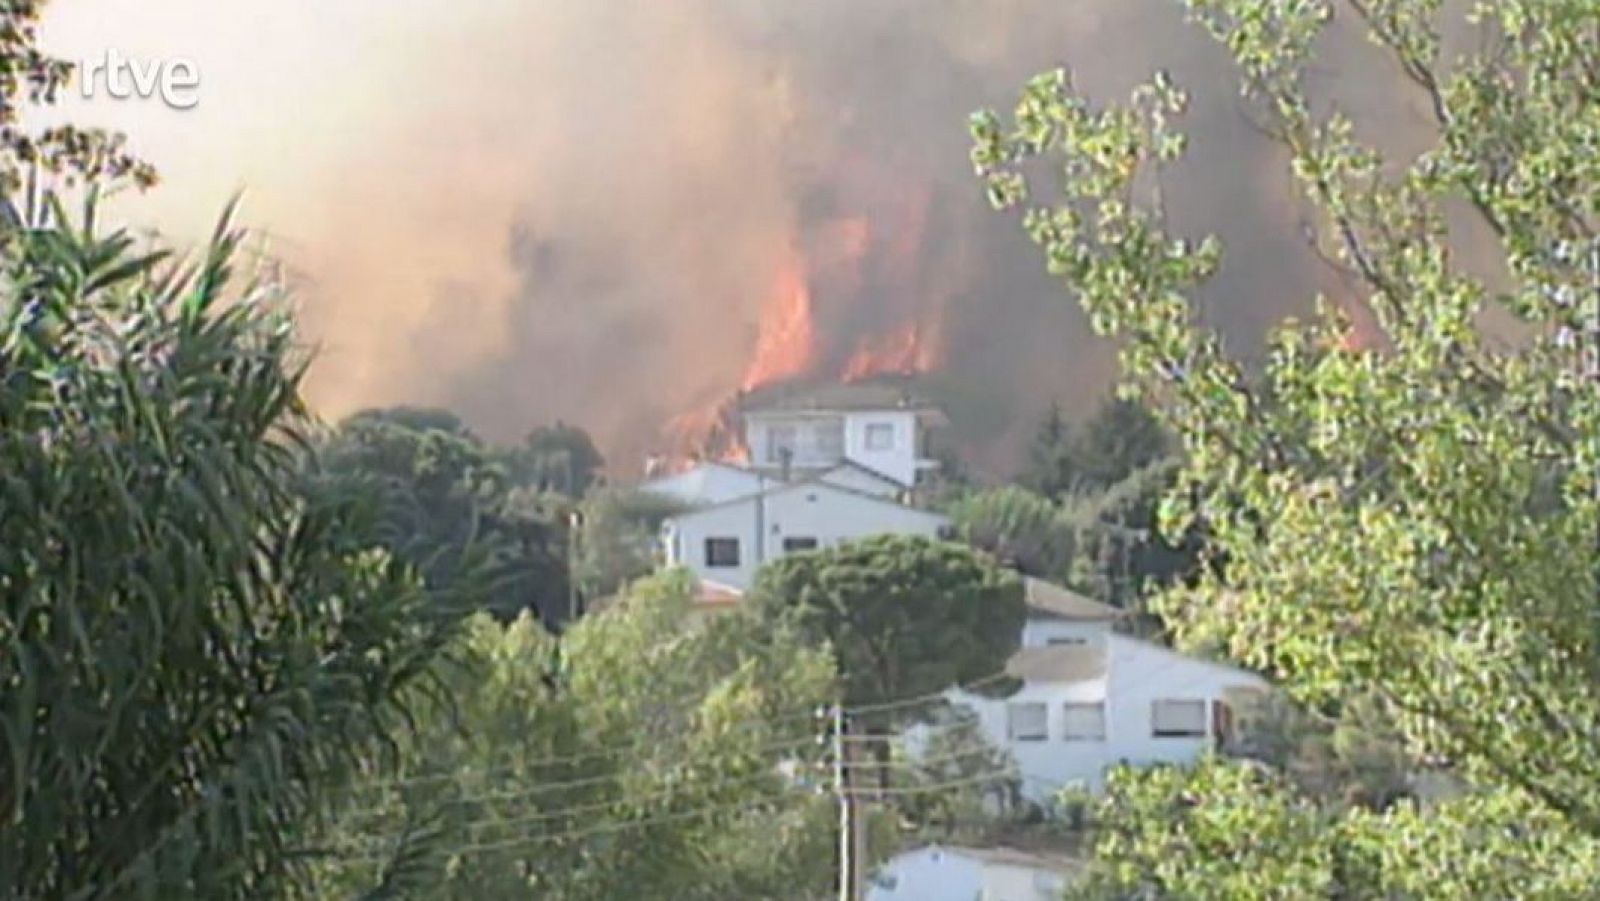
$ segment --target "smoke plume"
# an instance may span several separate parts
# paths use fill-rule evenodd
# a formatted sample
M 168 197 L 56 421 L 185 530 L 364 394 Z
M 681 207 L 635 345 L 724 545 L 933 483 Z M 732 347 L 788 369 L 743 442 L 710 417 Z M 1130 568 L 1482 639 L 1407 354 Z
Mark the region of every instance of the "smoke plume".
M 1160 66 L 1191 90 L 1193 155 L 1165 186 L 1179 229 L 1219 233 L 1230 259 L 1204 299 L 1204 315 L 1246 349 L 1271 322 L 1307 308 L 1315 290 L 1344 291 L 1308 252 L 1282 159 L 1239 113 L 1235 75 L 1221 50 L 1167 0 L 808 0 L 683 0 L 650 4 L 587 0 L 424 0 L 376 5 L 364 0 L 58 0 L 44 34 L 52 50 L 85 59 L 110 46 L 142 58 L 189 57 L 201 67 L 199 107 L 182 113 L 151 103 L 97 103 L 71 114 L 125 129 L 169 183 L 132 209 L 174 234 L 199 235 L 230 192 L 245 188 L 247 218 L 274 239 L 272 250 L 304 276 L 303 319 L 320 352 L 309 391 L 327 417 L 389 403 L 448 405 L 490 438 L 513 440 L 535 424 L 561 419 L 590 428 L 621 472 L 633 468 L 675 415 L 719 401 L 748 382 L 773 296 L 804 282 L 812 339 L 807 358 L 790 369 L 840 374 L 909 340 L 968 452 L 995 466 L 1009 462 L 1050 400 L 1083 411 L 1107 389 L 1112 349 L 1099 342 L 1014 223 L 989 211 L 967 161 L 966 116 L 977 107 L 1010 105 L 1028 75 L 1065 64 L 1092 95 L 1114 99 Z M 1357 99 L 1402 122 L 1416 114 L 1393 100 L 1392 76 L 1376 74 Z M 1383 72 L 1348 47 L 1339 62 Z

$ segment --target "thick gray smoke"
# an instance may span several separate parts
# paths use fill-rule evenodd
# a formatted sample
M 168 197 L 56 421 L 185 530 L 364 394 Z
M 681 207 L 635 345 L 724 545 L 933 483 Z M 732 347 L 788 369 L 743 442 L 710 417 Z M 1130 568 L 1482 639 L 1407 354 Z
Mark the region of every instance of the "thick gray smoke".
M 1231 260 L 1205 299 L 1205 313 L 1246 350 L 1266 326 L 1340 286 L 1308 254 L 1282 159 L 1239 113 L 1235 77 L 1222 52 L 1168 0 L 677 0 L 671 3 L 487 0 L 373 5 L 362 0 L 62 1 L 48 36 L 87 53 L 115 34 L 125 52 L 194 57 L 202 68 L 200 107 L 191 112 L 109 110 L 170 178 L 149 215 L 173 228 L 194 230 L 235 185 L 249 187 L 248 210 L 307 279 L 304 320 L 323 353 L 313 372 L 312 399 L 331 417 L 365 406 L 400 402 L 450 405 L 488 436 L 507 440 L 557 417 L 590 428 L 621 471 L 634 467 L 674 415 L 721 400 L 741 384 L 755 348 L 762 305 L 797 256 L 810 276 L 821 368 L 835 372 L 861 342 L 910 320 L 936 322 L 942 363 L 931 377 L 970 453 L 997 467 L 1012 458 L 1051 399 L 1085 410 L 1109 385 L 1112 358 L 1012 221 L 988 211 L 967 161 L 966 116 L 980 106 L 1009 106 L 1027 76 L 1064 64 L 1093 95 L 1116 99 L 1159 67 L 1169 69 L 1192 93 L 1193 157 L 1165 186 L 1179 227 L 1220 233 Z M 1350 49 L 1336 59 L 1372 72 L 1371 60 Z M 1394 91 L 1374 88 L 1357 97 L 1381 106 Z M 1364 80 L 1393 88 L 1392 76 Z

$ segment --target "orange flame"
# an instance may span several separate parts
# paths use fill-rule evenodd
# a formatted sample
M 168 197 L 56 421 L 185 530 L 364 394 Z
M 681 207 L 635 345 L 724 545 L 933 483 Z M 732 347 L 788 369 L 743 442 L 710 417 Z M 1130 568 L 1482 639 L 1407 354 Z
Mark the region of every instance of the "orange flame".
M 884 374 L 908 375 L 927 372 L 937 367 L 939 359 L 936 327 L 925 328 L 913 320 L 881 339 L 863 339 L 847 362 L 842 375 L 842 381 L 853 382 Z
M 862 181 L 864 215 L 842 216 L 813 226 L 790 242 L 761 305 L 754 351 L 738 385 L 742 393 L 791 379 L 818 378 L 854 382 L 880 375 L 909 375 L 933 371 L 942 363 L 942 296 L 937 272 L 927 271 L 923 254 L 930 200 L 927 190 L 903 190 L 891 183 Z M 720 404 L 711 402 L 673 418 L 664 431 L 678 465 L 705 459 L 741 461 L 749 458 L 736 425 L 737 398 Z M 830 314 L 836 304 L 874 302 L 866 322 L 850 319 L 852 326 L 867 328 L 841 360 L 820 334 L 812 287 L 823 293 Z M 868 298 L 862 292 L 887 290 L 883 296 Z M 836 319 L 825 315 L 824 326 Z
M 747 391 L 782 380 L 806 374 L 814 364 L 817 351 L 811 296 L 802 263 L 797 254 L 791 253 L 778 272 L 773 289 L 763 303 L 755 354 L 741 382 L 741 390 Z

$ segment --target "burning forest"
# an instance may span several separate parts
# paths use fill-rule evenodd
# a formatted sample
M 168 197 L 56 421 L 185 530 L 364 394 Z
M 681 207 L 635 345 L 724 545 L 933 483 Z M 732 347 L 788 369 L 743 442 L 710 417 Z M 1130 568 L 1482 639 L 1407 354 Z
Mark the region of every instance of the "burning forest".
M 153 55 L 204 46 L 197 62 L 234 100 L 147 122 L 130 106 L 111 121 L 192 190 L 158 199 L 151 217 L 171 231 L 204 234 L 213 205 L 242 181 L 252 186 L 246 210 L 303 282 L 303 322 L 319 353 L 308 386 L 325 417 L 401 402 L 449 407 L 491 440 L 518 440 L 533 423 L 563 420 L 589 429 L 621 475 L 636 469 L 648 453 L 721 453 L 718 419 L 740 392 L 790 380 L 844 381 L 910 373 L 930 384 L 952 416 L 963 452 L 979 463 L 1006 467 L 1051 402 L 1085 413 L 1109 383 L 1113 355 L 1041 269 L 1026 237 L 991 212 L 970 174 L 965 116 L 1007 97 L 1028 74 L 1066 63 L 1088 90 L 1111 96 L 1163 66 L 1193 88 L 1193 154 L 1166 188 L 1178 224 L 1217 223 L 1229 252 L 1250 265 L 1225 268 L 1203 298 L 1205 314 L 1230 336 L 1249 342 L 1318 289 L 1337 296 L 1343 285 L 1303 243 L 1293 187 L 1258 174 L 1275 169 L 1274 150 L 1240 115 L 1224 58 L 1164 0 L 1000 0 L 996 2 L 696 0 L 619 10 L 607 4 L 448 3 L 426 0 L 384 19 L 384 35 L 335 74 L 304 62 L 264 66 L 255 51 L 267 35 L 306 57 L 352 53 L 336 30 L 308 26 L 326 7 L 306 0 L 273 4 L 252 27 L 200 0 L 170 0 L 163 23 L 125 22 L 130 41 Z M 260 121 L 305 122 L 293 142 L 218 146 L 218 136 L 255 134 Z M 470 84 L 412 77 L 419 40 L 443 70 L 477 72 Z M 66 17 L 55 28 L 65 43 L 103 25 L 100 16 Z M 1381 77 L 1351 95 L 1366 110 L 1391 99 Z M 179 20 L 202 23 L 207 40 L 184 42 Z M 217 157 L 237 160 L 237 173 L 209 166 Z M 407 104 L 373 102 L 404 88 Z

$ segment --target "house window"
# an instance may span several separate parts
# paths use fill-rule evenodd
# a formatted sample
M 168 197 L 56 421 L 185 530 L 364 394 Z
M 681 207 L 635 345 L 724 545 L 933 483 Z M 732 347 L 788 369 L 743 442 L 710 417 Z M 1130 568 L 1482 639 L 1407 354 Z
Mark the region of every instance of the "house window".
M 893 423 L 870 423 L 866 426 L 865 435 L 865 446 L 868 451 L 885 451 L 892 450 L 894 446 L 895 432 Z
M 798 431 L 794 425 L 771 425 L 768 430 L 768 441 L 766 451 L 767 462 L 773 464 L 780 464 L 784 462 L 786 454 L 791 461 L 795 457 L 798 441 Z
M 1152 736 L 1157 737 L 1204 737 L 1206 733 L 1206 703 L 1202 700 L 1155 700 L 1152 706 Z
M 714 537 L 705 539 L 705 563 L 708 568 L 731 568 L 740 566 L 740 554 L 739 539 L 735 537 Z
M 1008 736 L 1013 741 L 1044 741 L 1048 735 L 1047 721 L 1048 717 L 1047 704 L 1039 702 L 1010 703 L 1007 708 Z
M 1068 702 L 1063 705 L 1063 739 L 1069 741 L 1102 741 L 1106 738 L 1105 725 L 1105 705 L 1101 702 Z
M 818 539 L 814 537 L 805 537 L 796 536 L 783 538 L 782 546 L 784 553 L 790 553 L 814 550 L 818 547 Z

